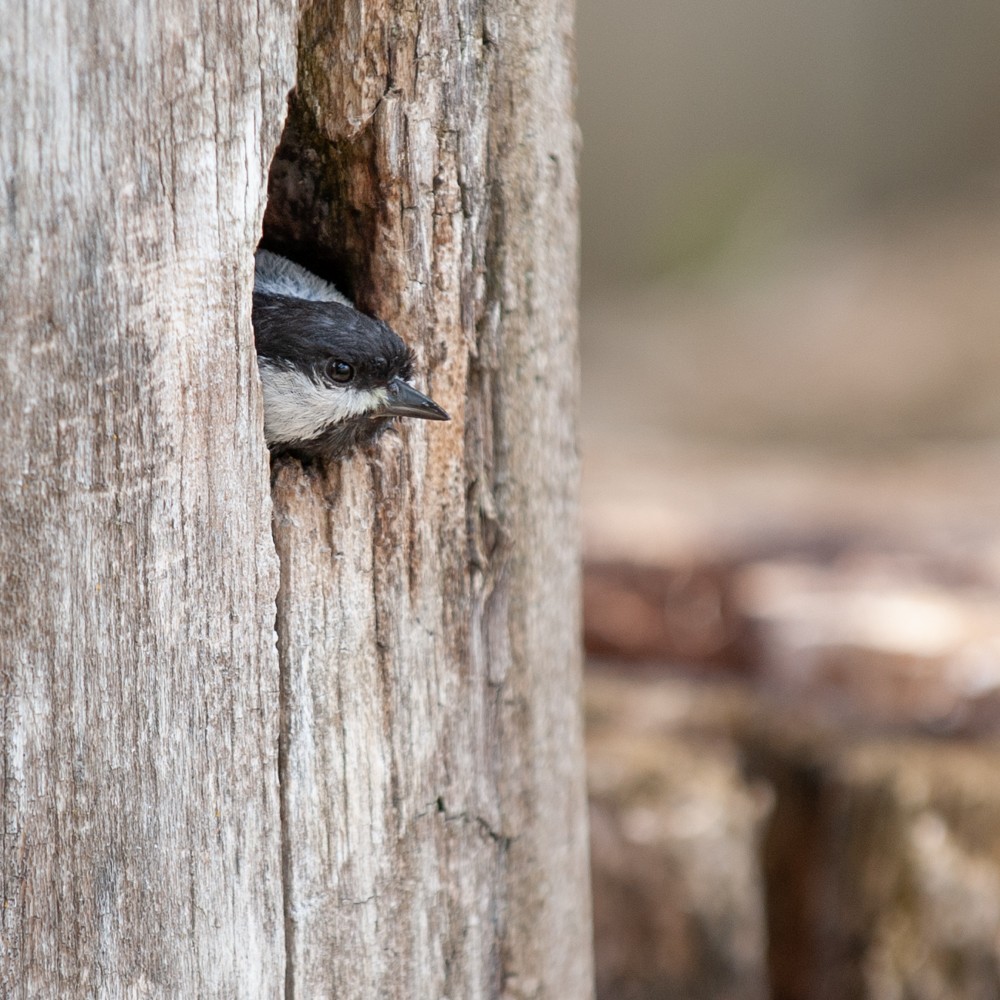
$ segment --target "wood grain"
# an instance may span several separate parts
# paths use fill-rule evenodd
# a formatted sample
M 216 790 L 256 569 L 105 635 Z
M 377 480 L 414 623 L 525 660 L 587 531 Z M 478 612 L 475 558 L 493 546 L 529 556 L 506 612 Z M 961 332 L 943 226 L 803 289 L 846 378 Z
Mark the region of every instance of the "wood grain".
M 272 177 L 264 240 L 335 278 L 360 304 L 390 322 L 417 350 L 417 382 L 453 415 L 451 424 L 410 423 L 374 449 L 333 469 L 308 472 L 292 461 L 275 471 L 275 536 L 282 567 L 278 622 L 285 700 L 282 790 L 285 812 L 290 996 L 303 997 L 585 998 L 591 995 L 590 917 L 579 704 L 579 593 L 576 306 L 577 206 L 571 4 L 570 3 L 312 4 L 301 22 L 299 87 Z
M 251 263 L 263 206 L 263 182 L 293 80 L 294 14 L 268 2 L 50 3 L 37 12 L 7 0 L 0 44 L 2 223 L 0 402 L 0 594 L 2 997 L 583 998 L 592 994 L 579 689 L 579 548 L 577 536 L 576 167 L 570 3 L 312 3 L 299 25 L 299 86 L 272 179 L 265 240 L 340 281 L 362 306 L 389 320 L 416 349 L 420 384 L 453 413 L 450 425 L 410 425 L 338 467 L 275 463 L 271 512 L 249 317 Z
M 0 714 L 0 882 L 0 995 L 5 998 L 120 997 L 275 997 L 283 986 L 283 961 L 278 773 L 278 668 L 272 631 L 278 570 L 270 535 L 268 477 L 250 321 L 252 257 L 262 217 L 267 165 L 277 139 L 294 68 L 293 19 L 280 3 L 160 1 L 5 3 L 0 20 L 0 180 L 0 331 Z

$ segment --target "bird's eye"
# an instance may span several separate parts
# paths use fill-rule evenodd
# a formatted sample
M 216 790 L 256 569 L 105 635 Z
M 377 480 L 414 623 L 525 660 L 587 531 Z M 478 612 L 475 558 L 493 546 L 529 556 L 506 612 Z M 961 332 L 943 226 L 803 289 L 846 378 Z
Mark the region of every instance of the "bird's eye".
M 354 376 L 354 368 L 349 364 L 345 362 L 336 360 L 330 362 L 327 367 L 327 374 L 332 381 L 339 383 L 346 383 L 351 381 Z

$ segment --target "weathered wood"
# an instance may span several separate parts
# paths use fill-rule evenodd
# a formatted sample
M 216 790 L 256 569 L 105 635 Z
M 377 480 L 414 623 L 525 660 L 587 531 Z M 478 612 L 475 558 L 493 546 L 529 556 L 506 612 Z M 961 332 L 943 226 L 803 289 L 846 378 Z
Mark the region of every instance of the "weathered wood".
M 263 209 L 264 181 L 293 77 L 294 17 L 283 3 L 185 0 L 18 3 L 0 3 L 0 332 L 0 755 L 1 996 L 29 1000 L 70 997 L 276 997 L 283 987 L 283 961 L 278 774 L 278 669 L 272 629 L 278 573 L 270 536 L 268 482 L 250 325 L 252 255 Z
M 577 521 L 576 197 L 571 2 L 314 3 L 301 24 L 299 88 L 272 180 L 264 240 L 332 276 L 362 305 L 389 321 L 416 349 L 424 387 L 454 415 L 451 425 L 412 425 L 337 468 L 305 472 L 294 460 L 276 469 L 275 536 L 282 567 L 278 622 L 284 701 L 282 788 L 285 822 L 289 995 L 306 998 L 525 997 L 577 1000 L 591 995 L 590 927 L 579 706 L 579 595 Z
M 249 326 L 251 253 L 259 229 L 262 179 L 291 80 L 290 14 L 262 1 L 8 5 L 1 40 L 0 666 L 2 666 L 2 996 L 587 998 L 592 990 L 579 702 L 574 131 L 570 4 L 313 4 L 300 26 L 300 97 L 278 162 L 267 234 L 345 280 L 361 304 L 390 320 L 418 350 L 418 369 L 455 418 L 451 425 L 414 426 L 325 471 L 275 467 L 274 537 L 280 559 L 277 657 L 273 653 L 277 577 Z

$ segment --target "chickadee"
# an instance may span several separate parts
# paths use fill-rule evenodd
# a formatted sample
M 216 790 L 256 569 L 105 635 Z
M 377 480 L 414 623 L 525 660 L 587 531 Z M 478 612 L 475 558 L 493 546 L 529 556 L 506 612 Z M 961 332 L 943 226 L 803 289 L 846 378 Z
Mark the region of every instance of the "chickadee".
M 256 255 L 252 318 L 264 400 L 264 432 L 268 446 L 275 452 L 288 452 L 307 457 L 338 458 L 375 439 L 398 416 L 448 421 L 448 413 L 410 384 L 413 354 L 389 325 L 360 313 L 334 286 L 284 257 L 261 249 Z

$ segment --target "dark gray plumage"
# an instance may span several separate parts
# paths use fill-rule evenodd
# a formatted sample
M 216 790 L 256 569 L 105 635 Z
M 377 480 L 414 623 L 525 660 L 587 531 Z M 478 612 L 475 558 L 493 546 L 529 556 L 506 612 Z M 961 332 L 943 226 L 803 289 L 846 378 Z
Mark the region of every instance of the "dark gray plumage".
M 442 408 L 411 386 L 413 354 L 387 324 L 358 312 L 334 287 L 293 262 L 268 251 L 257 252 L 252 318 L 264 395 L 265 437 L 272 452 L 336 459 L 376 439 L 398 415 L 437 420 L 450 419 Z

